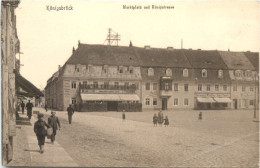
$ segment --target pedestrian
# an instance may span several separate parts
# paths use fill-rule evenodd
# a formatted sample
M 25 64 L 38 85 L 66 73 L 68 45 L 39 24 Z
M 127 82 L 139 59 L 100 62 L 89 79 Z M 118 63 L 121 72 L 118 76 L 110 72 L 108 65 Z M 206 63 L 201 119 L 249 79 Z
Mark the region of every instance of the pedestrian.
M 164 123 L 165 127 L 168 127 L 169 123 L 169 120 L 167 116 L 166 116 L 164 120 Z
M 164 119 L 163 114 L 164 113 L 160 110 L 158 114 L 158 120 L 159 126 L 162 126 Z
M 22 110 L 22 114 L 24 114 L 24 110 L 25 106 L 24 102 L 22 100 L 21 106 Z
M 27 115 L 30 121 L 32 115 L 32 111 L 33 105 L 30 101 L 29 99 L 27 105 L 26 103 Z
M 57 129 L 59 129 L 60 131 L 61 127 L 60 122 L 57 116 L 55 116 L 56 112 L 54 110 L 53 112 L 52 110 L 51 115 L 48 119 L 48 124 L 53 130 L 53 132 L 51 136 L 51 141 L 52 145 L 54 143 Z
M 158 120 L 157 114 L 156 116 L 156 112 L 153 117 L 153 122 L 154 126 L 158 127 L 157 126 Z
M 47 110 L 48 106 L 47 108 L 47 104 L 46 102 L 44 107 L 47 113 L 48 108 Z
M 47 131 L 45 127 L 50 128 L 50 126 L 44 121 L 43 117 L 44 115 L 40 113 L 38 115 L 38 120 L 35 122 L 34 127 L 34 131 L 37 137 L 39 148 L 40 146 L 40 153 L 42 154 L 44 151 L 45 138 L 46 134 Z
M 122 118 L 124 122 L 126 118 L 125 111 L 125 110 L 123 110 L 122 117 Z
M 68 108 L 67 107 L 68 116 L 69 124 L 71 124 L 72 120 L 72 115 L 74 114 L 74 110 L 71 106 L 70 104 Z
M 199 113 L 199 118 L 197 119 L 202 120 L 202 112 Z

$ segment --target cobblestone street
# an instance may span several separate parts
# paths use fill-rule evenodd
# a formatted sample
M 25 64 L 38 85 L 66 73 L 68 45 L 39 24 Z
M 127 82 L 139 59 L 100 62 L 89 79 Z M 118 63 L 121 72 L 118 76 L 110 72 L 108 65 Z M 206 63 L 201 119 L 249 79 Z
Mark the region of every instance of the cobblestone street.
M 61 148 L 64 149 L 76 164 L 82 167 L 86 166 L 91 167 L 99 166 L 112 167 L 128 166 L 133 167 L 199 167 L 258 167 L 259 157 L 259 137 L 258 120 L 253 120 L 252 111 L 203 111 L 203 120 L 198 122 L 198 111 L 164 111 L 164 115 L 169 117 L 170 123 L 170 127 L 154 127 L 152 123 L 152 117 L 155 112 L 126 113 L 126 121 L 122 121 L 121 117 L 121 113 L 114 112 L 84 113 L 75 112 L 72 123 L 69 126 L 66 112 L 57 112 L 57 116 L 61 119 L 62 131 L 58 131 L 56 139 Z M 25 138 L 19 133 L 25 126 L 18 130 L 18 132 L 15 143 L 20 142 L 18 139 Z M 15 161 L 21 165 L 26 165 L 28 161 L 22 164 L 20 160 L 15 159 L 11 165 L 15 165 Z M 40 108 L 46 120 L 51 111 L 45 112 Z M 15 148 L 26 148 L 26 144 L 22 145 L 15 145 Z M 18 151 L 26 153 L 23 149 L 17 149 L 15 155 L 18 155 Z M 46 155 L 48 148 L 45 153 L 41 156 Z

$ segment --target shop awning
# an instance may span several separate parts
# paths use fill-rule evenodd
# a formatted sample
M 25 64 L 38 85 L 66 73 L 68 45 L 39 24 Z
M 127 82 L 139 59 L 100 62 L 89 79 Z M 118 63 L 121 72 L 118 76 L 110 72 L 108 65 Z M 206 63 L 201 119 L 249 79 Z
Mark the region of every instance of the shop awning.
M 201 103 L 213 103 L 216 101 L 212 98 L 197 98 L 197 101 Z
M 81 94 L 81 99 L 85 101 L 138 101 L 140 100 L 138 96 L 135 94 Z
M 33 97 L 37 97 L 44 96 L 42 92 L 30 82 L 26 79 L 16 72 L 15 75 L 15 85 L 17 89 L 16 88 L 16 93 L 18 96 Z
M 228 103 L 232 102 L 230 98 L 214 98 L 215 101 L 219 103 Z

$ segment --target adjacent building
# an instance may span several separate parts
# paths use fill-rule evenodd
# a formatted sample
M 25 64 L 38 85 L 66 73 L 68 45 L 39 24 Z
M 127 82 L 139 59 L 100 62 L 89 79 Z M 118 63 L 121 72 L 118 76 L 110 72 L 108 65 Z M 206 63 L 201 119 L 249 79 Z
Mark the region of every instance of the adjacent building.
M 178 49 L 172 47 L 164 48 L 152 48 L 146 45 L 144 48 L 129 46 L 130 47 L 120 46 L 98 45 L 81 44 L 79 41 L 77 50 L 73 48 L 71 56 L 63 66 L 58 69 L 48 81 L 45 89 L 46 99 L 48 106 L 55 109 L 64 110 L 72 103 L 79 111 L 136 111 L 156 109 L 232 109 L 251 108 L 252 100 L 251 90 L 254 85 L 252 78 L 234 79 L 232 74 L 241 69 L 245 73 L 252 72 L 252 76 L 255 76 L 256 72 L 255 66 L 251 64 L 248 57 L 254 59 L 259 55 L 249 56 L 241 52 L 225 52 L 214 50 L 208 51 L 204 50 Z M 232 62 L 231 59 L 247 62 L 239 68 L 232 64 L 238 64 L 236 61 Z M 232 90 L 238 83 L 242 93 L 238 95 Z M 241 99 L 246 99 L 244 105 Z M 245 98 L 244 93 L 248 94 Z M 244 82 L 247 87 L 244 88 Z

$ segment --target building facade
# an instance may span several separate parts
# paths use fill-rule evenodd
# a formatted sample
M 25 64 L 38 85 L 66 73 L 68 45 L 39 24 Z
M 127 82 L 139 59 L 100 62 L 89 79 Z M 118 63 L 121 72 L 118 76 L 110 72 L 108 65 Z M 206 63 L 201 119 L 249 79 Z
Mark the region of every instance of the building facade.
M 252 95 L 250 94 L 253 86 L 250 82 L 242 80 L 233 80 L 231 72 L 238 69 L 232 68 L 223 53 L 225 53 L 229 59 L 233 59 L 232 52 L 226 52 L 198 50 L 174 49 L 170 47 L 164 49 L 152 48 L 148 45 L 143 48 L 128 46 L 130 47 L 99 45 L 91 45 L 79 43 L 76 51 L 73 47 L 72 55 L 64 65 L 58 69 L 48 81 L 45 90 L 48 106 L 56 109 L 63 110 L 67 108 L 69 104 L 73 104 L 79 107 L 85 102 L 85 106 L 93 106 L 95 112 L 94 103 L 99 103 L 99 106 L 104 106 L 104 108 L 97 111 L 119 111 L 122 103 L 140 103 L 143 109 L 161 109 L 165 110 L 172 109 L 234 109 L 234 100 L 237 95 L 233 91 L 233 86 L 238 82 L 240 87 L 246 82 L 246 90 L 242 92 L 248 94 L 248 103 L 251 104 Z M 246 55 L 241 52 L 235 52 L 246 60 L 250 62 Z M 250 64 L 250 68 L 246 68 L 254 73 L 256 73 L 254 65 Z M 245 108 L 243 106 L 238 106 L 237 109 Z M 243 97 L 246 95 L 239 94 Z M 246 106 L 247 109 L 252 107 Z

